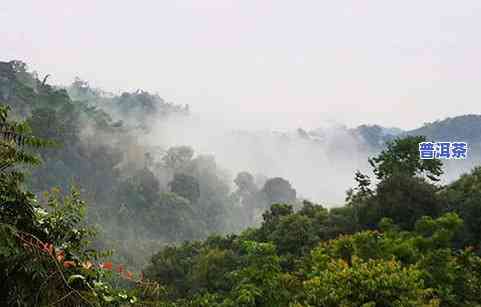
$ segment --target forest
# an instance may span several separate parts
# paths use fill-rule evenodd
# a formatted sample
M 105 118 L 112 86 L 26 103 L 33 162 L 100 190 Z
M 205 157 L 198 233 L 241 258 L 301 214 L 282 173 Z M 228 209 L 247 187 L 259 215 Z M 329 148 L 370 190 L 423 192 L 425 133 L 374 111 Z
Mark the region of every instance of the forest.
M 158 137 L 159 123 L 172 121 L 182 123 L 190 117 L 190 107 L 167 102 L 158 95 L 141 90 L 114 94 L 103 91 L 78 78 L 67 87 L 50 84 L 47 76 L 42 78 L 22 61 L 0 62 L 0 306 L 108 306 L 233 307 L 238 306 L 293 307 L 476 306 L 481 306 L 481 166 L 480 158 L 481 116 L 472 114 L 427 124 L 413 131 L 389 131 L 379 126 L 364 126 L 344 131 L 368 157 L 364 162 L 370 169 L 352 172 L 353 187 L 345 186 L 345 202 L 339 207 L 304 198 L 287 176 L 268 177 L 260 172 L 241 171 L 233 174 L 217 161 L 215 155 L 197 152 L 188 144 L 162 147 L 144 136 Z M 473 160 L 463 166 L 471 169 L 447 182 L 444 178 L 456 164 L 443 165 L 441 159 L 423 160 L 419 158 L 418 144 L 426 140 L 445 139 L 452 136 L 472 142 Z M 309 180 L 327 185 L 335 181 L 335 172 L 319 173 Z M 312 133 L 299 129 L 296 137 L 303 140 L 314 137 Z M 329 154 L 336 156 L 343 151 L 335 148 Z

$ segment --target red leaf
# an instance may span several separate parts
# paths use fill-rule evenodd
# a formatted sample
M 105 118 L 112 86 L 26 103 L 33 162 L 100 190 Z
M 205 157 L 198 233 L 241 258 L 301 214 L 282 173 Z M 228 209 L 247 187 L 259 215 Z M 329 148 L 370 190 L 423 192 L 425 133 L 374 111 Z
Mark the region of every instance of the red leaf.
M 68 268 L 67 269 L 69 268 L 77 266 L 76 265 L 74 261 L 64 261 L 63 264 L 64 268 Z
M 113 267 L 112 262 L 106 262 L 100 265 L 100 267 L 104 269 L 111 270 L 112 270 Z
M 59 251 L 61 252 L 56 252 L 56 257 L 57 261 L 62 262 L 65 256 L 65 255 L 64 251 Z
M 131 280 L 133 275 L 133 273 L 129 271 L 127 271 L 125 275 L 127 279 Z

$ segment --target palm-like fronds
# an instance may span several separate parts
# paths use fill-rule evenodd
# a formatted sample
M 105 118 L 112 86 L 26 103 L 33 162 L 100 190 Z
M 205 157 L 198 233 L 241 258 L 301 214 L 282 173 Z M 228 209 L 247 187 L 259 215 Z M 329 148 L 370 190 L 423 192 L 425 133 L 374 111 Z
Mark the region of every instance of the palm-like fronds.
M 36 148 L 44 147 L 53 144 L 51 142 L 40 139 L 32 135 L 29 126 L 24 122 L 12 122 L 8 121 L 8 114 L 11 108 L 0 104 L 0 174 L 5 172 L 9 168 L 17 164 L 36 165 L 40 163 L 40 161 L 38 157 L 28 152 L 27 148 L 31 147 Z

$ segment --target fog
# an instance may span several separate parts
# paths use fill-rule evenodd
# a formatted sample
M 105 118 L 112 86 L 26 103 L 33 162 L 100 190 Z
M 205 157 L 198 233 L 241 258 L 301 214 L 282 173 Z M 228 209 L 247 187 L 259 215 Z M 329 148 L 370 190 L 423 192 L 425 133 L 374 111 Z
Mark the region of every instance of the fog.
M 255 258 L 265 257 L 269 268 L 286 277 L 291 268 L 300 268 L 291 281 L 309 286 L 305 267 L 319 267 L 306 255 L 322 241 L 390 224 L 393 230 L 413 230 L 413 238 L 424 237 L 422 228 L 448 226 L 452 231 L 457 220 L 453 213 L 435 221 L 424 216 L 438 217 L 440 213 L 457 212 L 465 219 L 466 247 L 479 235 L 476 185 L 481 168 L 469 176 L 459 177 L 481 164 L 481 38 L 481 1 L 398 1 L 352 0 L 334 1 L 234 0 L 118 1 L 0 0 L 0 127 L 7 142 L 3 164 L 15 171 L 5 174 L 2 190 L 8 191 L 7 223 L 12 200 L 21 204 L 16 224 L 39 229 L 42 251 L 50 251 L 62 269 L 68 261 L 86 272 L 91 250 L 80 252 L 80 237 L 87 232 L 75 224 L 92 226 L 98 232 L 91 251 L 112 250 L 114 262 L 143 273 L 149 261 L 176 285 L 154 281 L 152 291 L 157 298 L 199 292 L 189 302 L 221 303 L 211 287 L 223 295 L 232 286 L 226 305 L 241 301 L 239 294 L 262 305 L 259 294 L 269 294 L 249 281 L 253 271 L 266 266 Z M 437 161 L 419 161 L 417 139 L 409 136 L 425 136 L 427 141 L 468 142 L 468 159 L 445 161 L 440 182 L 425 173 L 439 174 Z M 45 198 L 49 190 L 63 197 L 64 208 Z M 38 204 L 53 212 L 50 218 L 29 211 Z M 106 289 L 99 298 L 123 297 L 125 292 L 108 293 Z M 66 250 L 61 260 L 52 253 L 54 245 Z M 77 274 L 73 285 L 95 281 Z M 139 297 L 150 296 L 150 279 L 146 288 L 138 292 Z M 15 243 L 16 229 L 5 228 Z M 89 209 L 80 208 L 77 194 Z M 57 241 L 57 228 L 66 234 Z M 226 277 L 226 284 L 214 280 L 219 276 Z M 419 250 L 408 239 L 406 247 Z M 305 300 L 300 291 L 294 298 Z M 381 154 L 380 160 L 368 160 Z
M 223 118 L 227 121 L 269 129 L 315 129 L 325 120 L 334 120 L 350 126 L 372 123 L 409 129 L 426 122 L 456 115 L 481 112 L 479 85 L 481 63 L 478 56 L 481 46 L 477 31 L 480 27 L 481 5 L 479 1 L 450 2 L 446 1 L 343 1 L 337 2 L 315 1 L 191 1 L 85 1 L 79 2 L 22 0 L 18 1 L 3 1 L 0 5 L 0 60 L 22 59 L 44 74 L 52 74 L 51 82 L 67 84 L 77 75 L 109 91 L 134 91 L 140 87 L 151 92 L 156 92 L 169 101 L 191 105 L 192 109 L 206 117 Z
M 327 207 L 334 207 L 343 205 L 347 189 L 355 185 L 354 174 L 357 169 L 373 177 L 372 169 L 367 160 L 377 154 L 386 145 L 380 142 L 379 147 L 370 145 L 355 129 L 333 121 L 319 121 L 318 129 L 306 130 L 301 126 L 294 130 L 274 130 L 263 128 L 267 126 L 242 125 L 240 121 L 232 122 L 222 118 L 207 117 L 194 112 L 191 116 L 180 116 L 174 115 L 166 119 L 151 119 L 150 134 L 139 136 L 140 143 L 149 146 L 159 146 L 163 148 L 186 145 L 192 147 L 196 153 L 213 155 L 220 166 L 229 172 L 231 178 L 241 171 L 247 171 L 253 174 L 261 174 L 267 177 L 282 177 L 288 179 L 301 197 L 320 203 Z M 442 185 L 451 182 L 481 163 L 481 156 L 475 143 L 473 149 L 466 161 L 444 161 L 444 173 L 441 179 Z
M 297 190 L 299 196 L 323 203 L 328 206 L 339 205 L 344 199 L 345 191 L 353 181 L 353 174 L 356 169 L 367 170 L 367 152 L 361 150 L 361 140 L 348 133 L 346 128 L 326 121 L 323 128 L 305 135 L 295 130 L 291 131 L 275 131 L 264 129 L 255 130 L 251 127 L 236 126 L 221 119 L 203 118 L 199 114 L 190 116 L 173 116 L 165 120 L 153 121 L 150 133 L 144 137 L 139 137 L 139 141 L 145 145 L 167 147 L 187 145 L 192 147 L 196 153 L 213 155 L 220 166 L 229 172 L 232 178 L 239 172 L 247 171 L 253 174 L 261 174 L 270 178 L 275 177 L 282 177 L 288 179 Z
M 77 75 L 110 92 L 134 91 L 140 88 L 159 95 L 171 103 L 191 106 L 191 117 L 154 121 L 150 135 L 138 137 L 140 142 L 155 146 L 191 145 L 198 154 L 210 153 L 233 175 L 243 170 L 288 178 L 302 196 L 329 203 L 340 203 L 356 169 L 366 170 L 368 153 L 363 149 L 363 140 L 351 134 L 344 125 L 353 128 L 361 124 L 375 124 L 411 129 L 431 121 L 457 115 L 481 112 L 479 84 L 481 64 L 478 55 L 481 51 L 477 30 L 481 25 L 481 4 L 477 1 L 450 2 L 428 1 L 379 2 L 375 1 L 305 2 L 271 1 L 181 1 L 169 2 L 147 1 L 125 2 L 120 1 L 40 2 L 31 0 L 0 3 L 0 39 L 2 46 L 0 59 L 23 59 L 42 75 L 51 74 L 51 83 L 68 84 Z M 314 132 L 307 140 L 295 132 L 299 128 L 312 132 L 322 126 L 332 127 L 324 130 L 320 141 Z

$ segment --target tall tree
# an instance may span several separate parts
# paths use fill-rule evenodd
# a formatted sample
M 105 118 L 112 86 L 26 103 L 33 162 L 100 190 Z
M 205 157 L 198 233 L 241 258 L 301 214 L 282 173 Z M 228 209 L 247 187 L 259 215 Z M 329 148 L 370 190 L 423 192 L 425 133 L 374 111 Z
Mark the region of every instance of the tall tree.
M 426 138 L 422 136 L 408 136 L 408 137 L 397 139 L 388 143 L 386 149 L 384 150 L 376 157 L 369 159 L 369 162 L 374 169 L 375 174 L 380 181 L 393 175 L 402 174 L 407 176 L 424 175 L 432 181 L 440 181 L 439 176 L 443 173 L 442 168 L 442 162 L 438 159 L 420 159 L 419 150 L 419 143 L 426 141 Z

